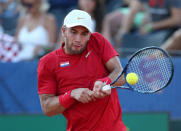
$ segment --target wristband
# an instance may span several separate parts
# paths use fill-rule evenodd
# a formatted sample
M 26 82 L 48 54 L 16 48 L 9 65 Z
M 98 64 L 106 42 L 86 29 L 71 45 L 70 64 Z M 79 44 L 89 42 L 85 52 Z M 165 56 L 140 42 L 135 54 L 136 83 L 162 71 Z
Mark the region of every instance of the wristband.
M 110 78 L 109 77 L 105 77 L 97 80 L 101 81 L 106 85 L 110 84 L 112 82 Z
M 146 24 L 145 27 L 146 32 L 150 33 L 151 31 L 152 33 L 152 28 L 151 24 Z
M 66 108 L 70 107 L 75 101 L 75 99 L 71 98 L 71 91 L 66 92 L 64 95 L 60 95 L 59 97 L 59 101 L 62 106 Z

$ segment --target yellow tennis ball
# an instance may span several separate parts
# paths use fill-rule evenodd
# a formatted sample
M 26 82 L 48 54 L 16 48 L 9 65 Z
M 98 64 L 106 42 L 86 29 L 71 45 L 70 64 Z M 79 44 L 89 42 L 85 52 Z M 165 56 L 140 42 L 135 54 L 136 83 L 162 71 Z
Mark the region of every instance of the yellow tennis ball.
M 136 73 L 128 73 L 126 77 L 126 80 L 128 84 L 133 85 L 137 83 L 138 81 L 138 77 Z

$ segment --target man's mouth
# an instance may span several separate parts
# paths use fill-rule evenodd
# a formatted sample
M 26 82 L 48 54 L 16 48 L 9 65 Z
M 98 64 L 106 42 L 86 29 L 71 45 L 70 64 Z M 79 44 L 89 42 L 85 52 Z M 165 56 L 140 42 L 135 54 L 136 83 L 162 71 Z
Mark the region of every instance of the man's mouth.
M 79 44 L 74 44 L 73 46 L 76 48 L 80 48 L 82 46 Z

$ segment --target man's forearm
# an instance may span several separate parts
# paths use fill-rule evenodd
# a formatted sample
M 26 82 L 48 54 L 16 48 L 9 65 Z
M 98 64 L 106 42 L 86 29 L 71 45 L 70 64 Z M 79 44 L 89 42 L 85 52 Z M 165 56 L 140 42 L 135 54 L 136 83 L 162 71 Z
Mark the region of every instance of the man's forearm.
M 41 105 L 43 110 L 43 111 L 47 116 L 51 116 L 56 115 L 61 113 L 66 109 L 60 104 L 59 100 L 59 96 L 52 96 L 45 94 L 41 95 L 40 96 Z
M 119 70 L 117 69 L 113 70 L 109 75 L 108 77 L 110 77 L 113 82 L 116 78 L 117 78 L 120 73 L 121 71 L 122 73 L 122 67 L 120 71 L 120 68 Z M 112 86 L 120 86 L 125 84 L 125 82 L 124 75 Z
M 114 81 L 122 71 L 123 70 L 120 62 L 119 57 L 118 58 L 117 56 L 113 58 L 106 63 L 106 66 L 110 73 L 108 76 L 111 80 L 112 81 Z M 114 85 L 115 86 L 120 86 L 124 84 L 125 83 L 124 76 L 120 78 Z

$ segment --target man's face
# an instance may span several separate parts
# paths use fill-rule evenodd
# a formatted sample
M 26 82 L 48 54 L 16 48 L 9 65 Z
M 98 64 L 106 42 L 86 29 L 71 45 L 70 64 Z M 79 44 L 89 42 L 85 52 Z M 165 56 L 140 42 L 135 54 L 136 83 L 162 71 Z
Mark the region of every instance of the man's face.
M 64 49 L 65 53 L 70 54 L 79 54 L 83 52 L 87 45 L 87 41 L 89 40 L 90 36 L 90 32 L 85 27 L 81 26 L 76 26 L 74 27 L 69 28 L 63 27 L 62 29 L 62 33 L 64 38 L 65 44 Z

